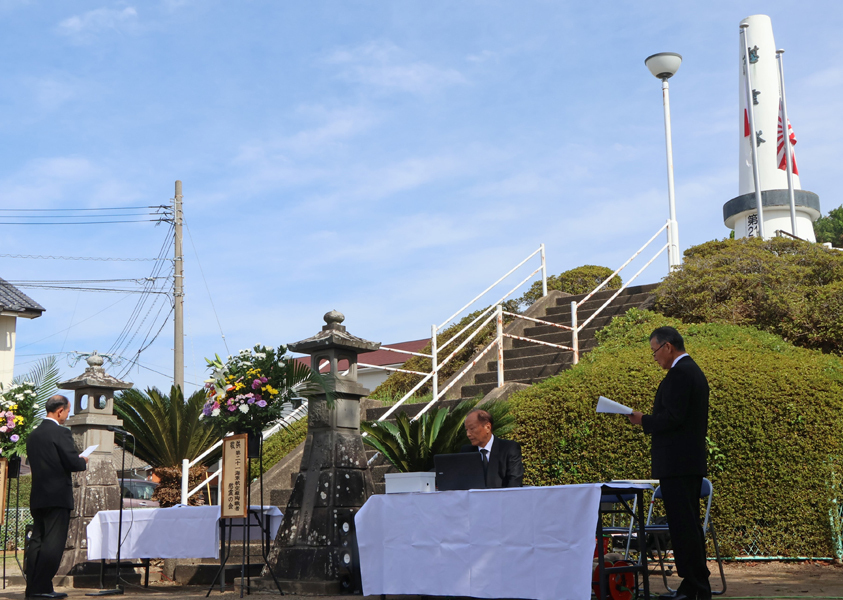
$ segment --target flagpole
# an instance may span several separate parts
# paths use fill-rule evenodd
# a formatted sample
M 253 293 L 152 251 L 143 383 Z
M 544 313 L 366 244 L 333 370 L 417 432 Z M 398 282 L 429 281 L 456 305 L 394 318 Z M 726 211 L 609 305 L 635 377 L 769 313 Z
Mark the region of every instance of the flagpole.
M 783 57 L 784 49 L 778 49 L 776 53 L 777 57 L 782 111 L 781 118 L 782 120 L 781 125 L 786 158 L 786 168 L 790 207 L 790 212 L 792 227 L 792 235 L 797 236 L 795 201 L 795 196 L 793 180 L 793 158 L 790 140 L 790 126 L 787 112 L 785 88 L 783 69 Z
M 757 137 L 753 104 L 752 91 L 752 85 L 750 67 L 750 58 L 747 34 L 748 23 L 742 23 L 740 27 L 743 44 L 744 56 L 746 99 L 748 117 L 750 122 L 750 141 L 756 202 L 757 206 L 758 227 L 759 237 L 764 240 L 764 226 L 762 198 L 758 160 L 757 144 Z

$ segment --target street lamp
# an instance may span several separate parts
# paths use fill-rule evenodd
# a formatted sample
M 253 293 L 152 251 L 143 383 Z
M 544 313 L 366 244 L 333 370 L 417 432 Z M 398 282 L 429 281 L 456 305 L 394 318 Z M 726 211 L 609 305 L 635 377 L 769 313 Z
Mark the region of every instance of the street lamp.
M 668 251 L 669 268 L 673 268 L 680 265 L 679 254 L 678 234 L 675 207 L 673 164 L 668 79 L 674 76 L 681 64 L 682 58 L 680 54 L 668 52 L 653 54 L 645 59 L 645 64 L 652 74 L 662 81 L 665 127 L 669 204 Z

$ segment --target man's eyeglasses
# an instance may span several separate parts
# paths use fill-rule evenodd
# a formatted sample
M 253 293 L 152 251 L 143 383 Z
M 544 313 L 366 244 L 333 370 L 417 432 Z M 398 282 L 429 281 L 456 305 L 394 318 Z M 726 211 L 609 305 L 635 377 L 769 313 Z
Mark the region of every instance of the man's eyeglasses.
M 653 357 L 655 357 L 655 356 L 659 350 L 660 350 L 669 342 L 665 342 L 652 352 Z

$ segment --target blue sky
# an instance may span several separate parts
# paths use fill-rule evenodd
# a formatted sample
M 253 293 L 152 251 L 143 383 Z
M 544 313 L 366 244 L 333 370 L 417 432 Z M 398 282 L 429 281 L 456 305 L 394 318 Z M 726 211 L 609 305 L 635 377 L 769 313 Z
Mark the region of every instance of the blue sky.
M 681 248 L 727 236 L 721 205 L 737 194 L 738 102 L 738 22 L 752 13 L 771 15 L 777 46 L 785 48 L 788 99 L 803 187 L 819 194 L 824 212 L 841 204 L 833 181 L 843 148 L 840 93 L 843 86 L 842 4 L 827 2 L 516 2 L 288 2 L 244 1 L 51 2 L 0 0 L 0 196 L 3 208 L 98 208 L 168 204 L 176 178 L 184 181 L 186 247 L 186 381 L 204 380 L 204 357 L 226 353 L 219 326 L 231 352 L 259 343 L 289 343 L 316 333 L 327 310 L 340 309 L 352 334 L 386 343 L 419 338 L 544 242 L 551 274 L 588 263 L 617 267 L 667 219 L 664 137 L 660 84 L 644 67 L 644 57 L 660 51 L 681 52 L 685 61 L 671 85 L 677 207 Z M 47 309 L 42 318 L 18 323 L 17 373 L 45 354 L 112 348 L 137 303 L 137 295 L 24 289 Z M 167 227 L 136 223 L 101 226 L 0 226 L 0 254 L 155 258 Z M 138 278 L 149 276 L 153 263 L 41 260 L 0 257 L 0 277 L 11 280 Z M 172 328 L 168 323 L 126 378 L 141 386 L 167 387 L 172 367 Z M 120 347 L 129 357 L 157 331 L 167 310 L 165 298 L 144 309 Z M 665 257 L 644 273 L 642 283 L 656 282 L 667 273 Z M 68 378 L 82 369 L 61 364 Z

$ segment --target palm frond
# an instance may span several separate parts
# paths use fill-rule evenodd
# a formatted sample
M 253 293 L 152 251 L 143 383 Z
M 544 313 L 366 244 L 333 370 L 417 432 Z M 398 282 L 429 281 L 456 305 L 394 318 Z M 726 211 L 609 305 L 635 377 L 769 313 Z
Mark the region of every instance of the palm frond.
M 134 436 L 136 441 L 135 455 L 151 465 L 168 467 L 180 466 L 183 459 L 192 460 L 216 442 L 219 438 L 208 421 L 199 419 L 205 399 L 203 390 L 198 391 L 185 401 L 180 388 L 173 386 L 169 396 L 154 388 L 147 389 L 146 393 L 134 389 L 126 390 L 115 397 L 115 412 L 123 421 L 123 427 Z
M 25 382 L 30 382 L 34 384 L 36 393 L 36 399 L 35 403 L 37 419 L 42 420 L 45 414 L 44 407 L 48 399 L 57 393 L 57 385 L 61 377 L 57 359 L 55 355 L 50 355 L 41 359 L 27 372 L 14 378 L 13 384 L 19 384 Z

